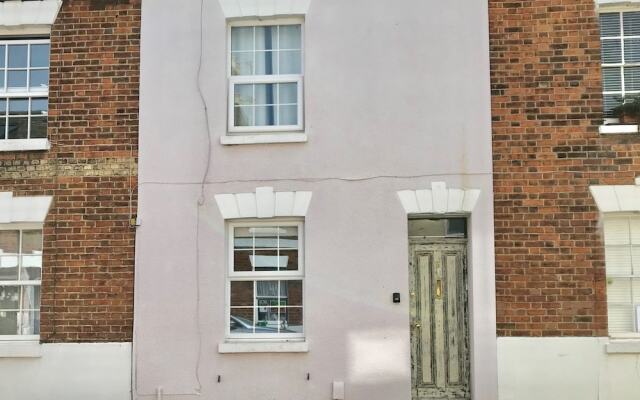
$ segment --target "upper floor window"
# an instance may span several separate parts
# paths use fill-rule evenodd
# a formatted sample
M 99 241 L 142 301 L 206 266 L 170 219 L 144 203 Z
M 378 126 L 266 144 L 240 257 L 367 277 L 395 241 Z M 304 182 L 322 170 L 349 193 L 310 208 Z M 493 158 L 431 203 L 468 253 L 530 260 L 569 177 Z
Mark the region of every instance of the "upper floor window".
M 26 139 L 43 139 L 47 137 L 48 92 L 49 70 L 49 55 L 50 47 L 48 39 L 35 39 L 31 40 L 0 40 L 0 143 L 5 140 Z
M 39 335 L 40 321 L 40 293 L 42 262 L 42 230 L 27 226 L 7 224 L 0 227 L 0 339 L 23 339 Z
M 228 326 L 227 335 L 231 338 L 303 338 L 303 332 L 303 226 L 302 222 L 288 221 L 268 221 L 270 222 L 236 223 L 230 225 L 229 234 L 230 245 L 229 249 L 228 312 Z
M 609 215 L 604 218 L 604 233 L 607 285 L 608 319 L 609 333 L 614 334 L 640 332 L 640 216 Z
M 603 87 L 604 91 L 604 105 L 605 117 L 614 117 L 614 109 L 625 99 L 629 99 L 640 95 L 640 11 L 632 12 L 605 12 L 600 14 L 600 27 L 602 62 Z
M 234 25 L 230 27 L 229 62 L 229 109 L 228 126 L 229 132 L 258 132 L 299 131 L 303 129 L 303 29 L 300 23 L 272 25 L 264 24 L 248 25 Z

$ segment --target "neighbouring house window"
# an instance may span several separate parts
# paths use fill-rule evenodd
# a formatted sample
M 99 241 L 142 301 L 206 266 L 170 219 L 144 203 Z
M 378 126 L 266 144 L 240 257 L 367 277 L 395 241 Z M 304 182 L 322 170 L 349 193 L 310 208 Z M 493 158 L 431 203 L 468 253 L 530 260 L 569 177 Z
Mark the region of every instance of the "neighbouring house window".
M 302 24 L 290 24 L 246 26 L 230 26 L 229 87 L 229 116 L 228 123 L 230 132 L 259 132 L 294 131 L 303 129 L 303 55 Z
M 0 140 L 31 139 L 42 139 L 47 137 L 48 92 L 49 70 L 49 51 L 50 47 L 48 39 L 35 39 L 33 40 L 0 40 Z
M 612 109 L 626 97 L 640 94 L 640 11 L 632 12 L 606 12 L 600 14 L 600 30 L 601 42 L 604 109 L 606 117 L 612 117 Z
M 640 216 L 606 216 L 604 222 L 604 232 L 607 285 L 608 316 L 609 334 L 640 332 Z
M 42 262 L 42 229 L 22 229 L 10 226 L 0 228 L 0 339 L 22 339 L 26 337 L 39 334 L 40 308 L 40 293 Z
M 280 338 L 303 337 L 303 224 L 299 222 L 269 222 L 271 223 L 230 224 L 229 284 L 228 289 L 229 318 L 228 335 L 234 338 Z

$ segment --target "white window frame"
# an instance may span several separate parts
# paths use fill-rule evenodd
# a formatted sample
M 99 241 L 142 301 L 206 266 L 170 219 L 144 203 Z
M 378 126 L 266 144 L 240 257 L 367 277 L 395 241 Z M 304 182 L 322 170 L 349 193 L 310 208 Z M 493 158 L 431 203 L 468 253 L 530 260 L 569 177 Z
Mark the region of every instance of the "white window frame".
M 613 338 L 635 338 L 640 339 L 640 303 L 637 304 L 633 302 L 633 294 L 631 297 L 631 303 L 633 324 L 635 331 L 611 333 L 609 331 L 609 336 Z M 615 213 L 604 213 L 604 219 L 640 219 L 638 214 L 623 212 L 619 212 Z M 609 306 L 610 302 L 608 298 L 608 282 L 609 278 L 623 278 L 636 279 L 640 277 L 640 275 L 635 274 L 629 275 L 610 275 L 608 267 L 605 262 L 605 271 L 607 286 L 607 316 L 609 313 Z M 605 232 L 603 230 L 603 239 L 605 251 L 605 258 L 606 256 L 606 247 L 612 247 L 629 246 L 631 252 L 635 245 L 631 241 L 629 245 L 607 245 L 606 242 Z M 633 290 L 633 282 L 631 285 L 631 290 Z M 630 256 L 633 257 L 633 252 Z M 623 304 L 621 303 L 613 303 L 616 304 Z
M 304 63 L 305 43 L 304 20 L 300 18 L 274 18 L 272 19 L 231 21 L 227 27 L 227 77 L 229 82 L 228 87 L 228 112 L 227 131 L 229 135 L 238 134 L 271 134 L 279 132 L 300 132 L 304 131 L 304 93 L 303 86 L 305 66 Z M 277 25 L 301 25 L 301 74 L 268 75 L 232 75 L 231 70 L 231 33 L 232 27 L 263 26 L 274 26 Z M 297 113 L 298 125 L 258 126 L 235 126 L 234 90 L 236 84 L 251 84 L 253 83 L 297 83 L 298 92 Z
M 227 340 L 250 341 L 272 341 L 303 340 L 306 335 L 306 294 L 304 266 L 304 221 L 299 219 L 283 218 L 274 218 L 269 220 L 233 222 L 227 223 L 227 269 L 225 301 L 225 335 Z M 231 281 L 257 281 L 259 280 L 271 280 L 275 281 L 296 280 L 302 281 L 302 333 L 253 334 L 249 333 L 241 334 L 232 334 L 230 330 L 231 300 Z M 274 225 L 281 226 L 294 226 L 298 228 L 298 271 L 234 271 L 234 228 L 249 227 L 273 227 Z M 257 295 L 254 287 L 254 311 L 257 307 L 255 303 Z
M 31 67 L 31 51 L 27 50 L 27 64 L 26 68 L 9 68 L 7 64 L 7 68 L 3 69 L 4 79 L 4 86 L 0 87 L 0 99 L 5 99 L 7 100 L 19 98 L 27 98 L 29 102 L 33 99 L 49 99 L 49 83 L 46 89 L 34 90 L 30 87 L 30 71 L 35 70 L 48 70 L 50 75 L 50 60 L 46 68 L 42 67 Z M 23 70 L 26 69 L 27 73 L 26 90 L 9 90 L 8 85 L 8 72 L 11 70 Z M 5 45 L 4 53 L 5 62 L 8 63 L 8 50 L 10 45 L 29 45 L 30 50 L 30 45 L 45 44 L 50 44 L 50 39 L 24 39 L 22 40 L 0 40 L 0 45 Z M 28 114 L 22 118 L 28 118 L 28 139 L 9 139 L 5 136 L 8 134 L 8 127 L 5 127 L 5 131 L 0 133 L 0 141 L 10 141 L 41 141 L 49 138 L 31 138 L 31 106 L 29 106 Z M 8 103 L 5 111 L 8 115 Z M 7 114 L 2 117 L 7 119 Z
M 22 262 L 21 258 L 22 252 L 22 231 L 29 230 L 38 230 L 43 231 L 43 224 L 39 223 L 4 223 L 0 225 L 0 231 L 9 230 L 16 230 L 20 231 L 20 246 L 18 256 L 18 268 L 20 268 Z M 41 335 L 0 335 L 0 342 L 17 341 L 39 341 Z M 41 280 L 23 281 L 24 280 L 6 281 L 0 280 L 0 286 L 41 286 Z M 41 292 L 40 317 L 42 316 L 41 312 L 42 306 L 42 290 Z

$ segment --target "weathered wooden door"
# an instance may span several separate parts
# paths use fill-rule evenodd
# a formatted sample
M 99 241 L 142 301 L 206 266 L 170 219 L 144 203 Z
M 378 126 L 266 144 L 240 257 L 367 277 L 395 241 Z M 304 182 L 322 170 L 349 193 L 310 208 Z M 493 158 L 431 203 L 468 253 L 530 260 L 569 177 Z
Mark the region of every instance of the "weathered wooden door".
M 410 247 L 411 330 L 413 400 L 466 400 L 471 399 L 469 385 L 469 347 L 467 295 L 466 246 L 464 241 L 452 239 L 436 242 L 412 241 Z

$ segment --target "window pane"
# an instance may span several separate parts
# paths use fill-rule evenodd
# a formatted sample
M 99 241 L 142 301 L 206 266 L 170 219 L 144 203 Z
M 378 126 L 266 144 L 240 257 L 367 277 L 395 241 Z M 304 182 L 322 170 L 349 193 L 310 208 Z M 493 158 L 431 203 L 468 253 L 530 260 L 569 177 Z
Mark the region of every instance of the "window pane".
M 609 333 L 619 333 L 632 332 L 634 331 L 633 322 L 633 309 L 631 305 L 625 305 L 609 304 L 608 309 L 608 323 Z
M 600 13 L 600 26 L 601 36 L 619 36 L 621 32 L 620 31 L 620 13 Z
M 0 280 L 18 280 L 18 255 L 4 256 L 0 255 Z
M 632 289 L 633 295 L 632 302 L 638 305 L 640 305 L 640 278 L 636 278 L 632 279 Z
M 31 114 L 34 115 L 40 114 L 41 115 L 47 115 L 48 109 L 48 99 L 43 99 L 35 98 L 31 100 L 32 104 L 31 105 Z
M 301 49 L 301 25 L 284 25 L 280 27 L 280 49 Z
M 632 218 L 630 218 L 631 236 L 631 243 L 634 244 L 640 244 L 640 218 L 636 217 Z
M 47 117 L 31 117 L 31 125 L 30 138 L 47 138 Z
M 49 70 L 31 70 L 30 73 L 30 88 L 34 90 L 39 90 L 46 91 L 48 88 Z
M 261 51 L 255 53 L 255 75 L 273 75 L 278 73 L 277 66 L 277 60 L 278 52 L 272 51 Z
M 251 258 L 253 254 L 253 250 L 234 250 L 234 271 L 238 272 L 239 271 L 252 271 L 252 265 Z
M 255 237 L 255 248 L 277 248 L 278 244 L 277 240 L 279 228 L 277 227 L 254 227 L 248 229 L 252 232 Z
M 629 247 L 613 247 L 609 246 L 605 248 L 605 259 L 607 275 L 617 276 L 622 275 L 631 275 L 631 256 Z
M 27 45 L 9 45 L 8 50 L 8 67 L 13 68 L 27 68 Z
M 30 63 L 31 67 L 49 67 L 49 44 L 32 44 L 31 47 L 31 54 Z
M 605 91 L 622 91 L 621 76 L 621 67 L 610 67 L 608 68 L 603 68 L 603 85 Z M 625 79 L 626 77 L 626 68 L 625 70 Z
M 28 139 L 28 117 L 10 117 L 8 120 L 8 139 Z
M 272 126 L 276 124 L 275 117 L 275 106 L 255 106 L 255 126 Z
M 631 282 L 629 278 L 607 278 L 607 301 L 610 303 L 631 303 Z
M 625 67 L 624 71 L 625 81 L 625 87 L 626 91 L 635 91 L 640 90 L 640 67 Z M 620 89 L 610 89 L 613 90 L 622 90 Z M 604 90 L 610 90 L 606 89 L 606 85 Z
M 624 39 L 625 62 L 628 63 L 636 62 L 640 62 L 640 39 L 636 38 L 631 39 Z
M 278 44 L 277 39 L 277 26 L 257 26 L 255 29 L 255 40 L 256 50 L 270 50 L 277 49 Z
M 617 39 L 605 39 L 601 41 L 602 50 L 602 60 L 603 64 L 612 63 L 622 63 L 621 45 L 621 41 Z
M 466 219 L 462 218 L 452 218 L 447 220 L 448 221 L 447 226 L 447 236 L 466 237 Z
M 27 115 L 28 113 L 29 101 L 28 99 L 13 99 L 9 100 L 9 114 L 12 115 Z
M 42 262 L 42 255 L 24 255 L 21 257 L 22 263 L 20 273 L 20 280 L 41 280 Z
M 302 280 L 290 280 L 288 281 L 281 281 L 281 284 L 284 288 L 283 293 L 286 293 L 287 299 L 288 300 L 286 305 L 291 306 L 303 306 Z
M 0 140 L 2 140 L 6 139 L 6 118 L 4 117 L 0 117 Z
M 256 333 L 278 333 L 280 329 L 284 326 L 282 320 L 278 314 L 278 307 L 265 305 L 265 303 L 269 303 L 269 300 L 262 300 L 260 305 L 257 309 L 257 316 Z
M 640 277 L 640 246 L 634 246 L 631 248 L 632 256 L 632 274 Z
M 4 253 L 8 253 L 17 254 L 19 250 L 19 239 L 20 231 L 16 230 L 0 230 L 0 254 Z
M 303 333 L 303 307 L 287 307 L 285 308 L 281 308 L 281 313 L 283 321 L 283 328 L 280 333 Z
M 232 308 L 230 314 L 230 332 L 234 334 L 250 334 L 254 333 L 254 325 L 253 321 L 254 317 L 254 308 Z
M 621 15 L 623 15 L 623 28 L 625 36 L 636 36 L 640 35 L 640 12 L 625 12 Z
M 234 126 L 253 126 L 253 107 L 249 107 L 245 106 L 246 107 L 234 107 Z
M 280 262 L 277 250 L 255 250 L 255 255 L 250 256 L 252 266 L 255 271 L 274 271 L 278 270 L 278 266 Z
M 245 306 L 254 307 L 254 281 L 231 281 L 230 305 L 233 307 L 240 306 Z
M 18 312 L 16 311 L 0 311 L 0 335 L 14 335 L 18 334 L 17 329 L 17 322 L 18 316 L 17 318 Z
M 232 75 L 252 75 L 254 68 L 254 53 L 250 52 L 246 53 L 232 53 L 231 60 L 231 65 Z
M 26 230 L 22 232 L 22 254 L 42 254 L 42 242 L 43 242 L 41 230 Z
M 437 237 L 441 237 L 445 236 L 445 219 L 415 219 L 413 220 L 409 220 L 408 226 L 409 230 L 409 236 L 420 236 Z
M 40 321 L 40 312 L 37 310 L 28 310 L 21 313 L 22 322 L 21 320 L 21 330 L 20 334 L 25 335 L 37 335 L 41 332 L 39 331 Z
M 0 69 L 0 91 L 4 91 L 5 81 L 5 73 L 3 69 Z
M 280 51 L 280 64 L 279 74 L 301 74 L 301 51 Z
M 254 104 L 253 85 L 251 84 L 238 84 L 234 86 L 234 105 L 250 105 Z
M 235 227 L 234 230 L 234 248 L 238 249 L 241 248 L 245 249 L 253 247 L 253 235 L 248 228 L 242 227 Z
M 231 51 L 244 50 L 249 50 L 249 51 L 254 49 L 253 40 L 254 40 L 253 27 L 231 27 Z
M 0 45 L 0 69 L 1 69 L 5 68 L 6 64 L 5 63 L 5 56 L 6 46 L 4 45 Z
M 7 85 L 8 89 L 15 88 L 27 88 L 27 70 L 10 70 L 8 72 Z
M 272 104 L 276 104 L 276 84 L 255 84 L 255 104 L 259 105 Z
M 3 99 L 0 99 L 0 115 L 6 115 L 7 111 L 7 100 Z
M 295 226 L 280 226 L 279 229 L 279 237 L 280 249 L 284 248 L 297 249 L 298 247 L 298 228 Z
M 0 286 L 0 310 L 16 310 L 19 308 L 20 286 Z
M 289 105 L 285 106 L 279 106 L 279 125 L 298 125 L 297 117 L 298 109 L 296 105 Z
M 297 83 L 282 83 L 278 84 L 279 88 L 279 99 L 278 104 L 296 104 L 298 100 L 298 94 Z
M 26 285 L 22 287 L 21 291 L 22 299 L 22 310 L 34 310 L 40 308 L 41 298 L 41 293 L 40 286 L 36 285 Z
M 620 100 L 622 96 L 621 94 L 608 94 L 603 96 L 603 105 L 605 113 L 605 116 L 609 117 L 613 116 L 611 110 L 619 104 L 620 104 Z

